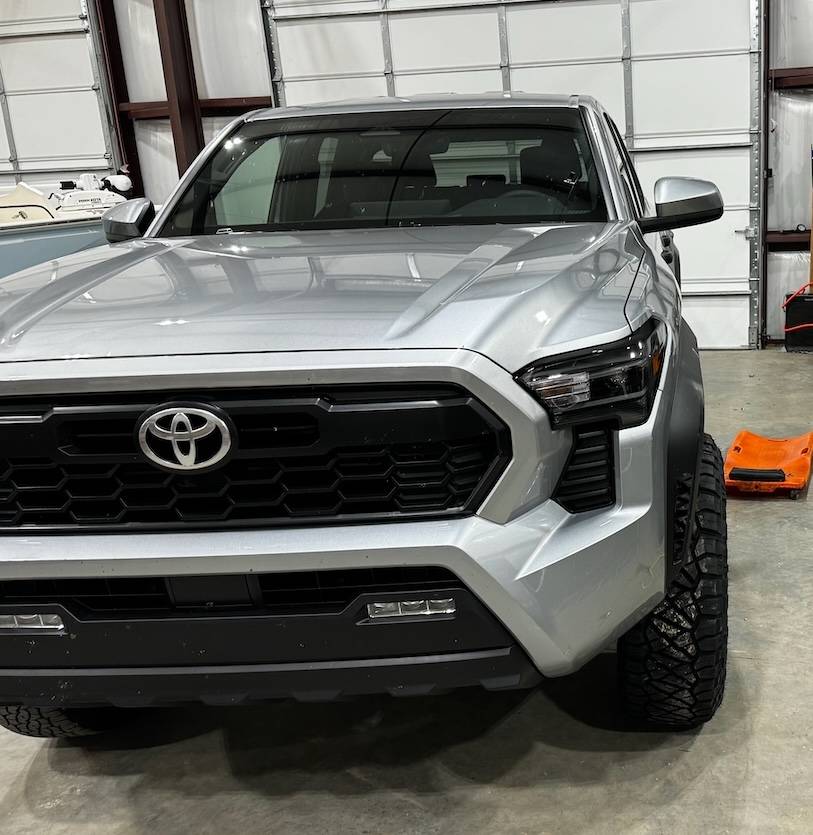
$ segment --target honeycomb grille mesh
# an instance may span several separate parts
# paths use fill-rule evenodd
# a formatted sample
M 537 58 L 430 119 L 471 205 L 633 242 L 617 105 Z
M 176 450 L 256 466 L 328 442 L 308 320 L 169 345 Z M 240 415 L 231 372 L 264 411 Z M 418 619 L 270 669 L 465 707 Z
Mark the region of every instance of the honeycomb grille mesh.
M 199 395 L 199 400 L 216 406 L 230 415 L 237 432 L 237 452 L 219 468 L 201 473 L 168 472 L 146 461 L 139 453 L 134 435 L 140 413 L 167 398 L 164 394 L 131 407 L 103 400 L 60 409 L 49 404 L 39 427 L 24 424 L 27 437 L 14 444 L 15 425 L 5 425 L 7 457 L 0 458 L 0 529 L 144 528 L 169 529 L 277 524 L 302 524 L 330 519 L 350 521 L 464 513 L 473 509 L 508 461 L 510 442 L 502 425 L 471 396 L 457 388 L 382 394 L 387 408 L 373 408 L 374 391 L 317 394 L 292 392 L 280 407 L 280 398 Z

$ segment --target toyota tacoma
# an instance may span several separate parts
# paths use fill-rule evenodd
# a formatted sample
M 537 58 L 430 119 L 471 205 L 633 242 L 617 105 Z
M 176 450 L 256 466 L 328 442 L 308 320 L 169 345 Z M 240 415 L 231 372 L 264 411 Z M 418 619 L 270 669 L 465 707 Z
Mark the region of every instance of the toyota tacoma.
M 704 431 L 703 392 L 696 338 L 681 314 L 680 267 L 672 230 L 715 220 L 724 212 L 719 190 L 704 180 L 664 177 L 649 204 L 619 131 L 603 108 L 588 96 L 495 95 L 387 99 L 257 111 L 236 119 L 201 153 L 159 212 L 144 198 L 109 209 L 103 223 L 109 244 L 17 273 L 0 282 L 0 724 L 35 736 L 78 736 L 104 730 L 136 708 L 192 702 L 227 705 L 286 698 L 315 701 L 360 694 L 422 695 L 475 684 L 491 690 L 532 687 L 543 678 L 568 675 L 608 648 L 617 650 L 621 700 L 638 725 L 690 728 L 711 718 L 723 697 L 727 641 L 726 523 L 720 452 Z

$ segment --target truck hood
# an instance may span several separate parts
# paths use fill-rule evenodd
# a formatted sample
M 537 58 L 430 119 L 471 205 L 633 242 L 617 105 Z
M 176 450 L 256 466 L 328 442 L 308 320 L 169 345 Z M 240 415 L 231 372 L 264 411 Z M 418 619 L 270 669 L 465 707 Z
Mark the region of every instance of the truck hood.
M 46 263 L 0 280 L 0 362 L 221 353 L 429 348 L 463 348 L 482 353 L 512 371 L 539 357 L 592 342 L 595 337 L 628 328 L 624 309 L 642 257 L 641 243 L 626 223 L 545 226 L 477 226 L 226 235 L 178 239 L 147 239 L 97 248 Z

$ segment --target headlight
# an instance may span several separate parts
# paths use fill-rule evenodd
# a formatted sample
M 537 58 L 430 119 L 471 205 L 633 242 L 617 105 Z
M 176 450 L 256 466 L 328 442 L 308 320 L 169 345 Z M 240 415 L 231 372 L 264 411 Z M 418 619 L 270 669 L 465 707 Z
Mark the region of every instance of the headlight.
M 622 427 L 636 426 L 646 422 L 652 409 L 664 361 L 667 333 L 665 323 L 652 318 L 631 336 L 617 342 L 533 363 L 518 372 L 516 379 L 536 397 L 548 411 L 553 425 L 557 427 L 576 423 L 610 420 Z

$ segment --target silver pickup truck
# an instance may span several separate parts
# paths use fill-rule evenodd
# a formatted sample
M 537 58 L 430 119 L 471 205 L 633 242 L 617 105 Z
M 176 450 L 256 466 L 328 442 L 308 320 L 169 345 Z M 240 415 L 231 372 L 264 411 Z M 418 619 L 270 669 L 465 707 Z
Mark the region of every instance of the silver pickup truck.
M 703 392 L 695 337 L 681 315 L 679 260 L 671 230 L 720 218 L 724 205 L 712 183 L 682 178 L 660 179 L 650 208 L 618 130 L 601 106 L 588 97 L 503 95 L 394 99 L 258 111 L 236 120 L 202 153 L 159 213 L 144 198 L 117 205 L 103 219 L 108 244 L 6 277 L 0 289 L 0 723 L 31 736 L 78 736 L 106 729 L 137 707 L 192 701 L 231 705 L 287 697 L 311 701 L 376 692 L 416 696 L 474 684 L 493 690 L 534 686 L 544 677 L 566 675 L 616 645 L 623 702 L 637 722 L 687 728 L 712 717 L 724 693 L 727 635 L 726 526 L 720 452 L 703 431 Z

